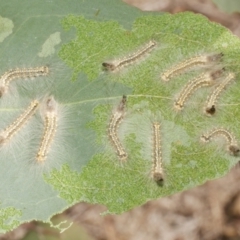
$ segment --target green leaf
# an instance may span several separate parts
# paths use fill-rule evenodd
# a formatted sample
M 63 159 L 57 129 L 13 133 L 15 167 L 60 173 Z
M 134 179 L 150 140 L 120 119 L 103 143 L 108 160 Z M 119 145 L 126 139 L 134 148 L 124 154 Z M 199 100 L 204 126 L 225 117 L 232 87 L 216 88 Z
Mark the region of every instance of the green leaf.
M 156 15 L 144 14 L 116 1 L 98 1 L 93 5 L 90 1 L 82 2 L 65 1 L 60 3 L 56 1 L 44 3 L 37 1 L 11 1 L 11 3 L 0 2 L 5 15 L 0 19 L 3 27 L 0 33 L 3 39 L 0 48 L 2 74 L 11 68 L 34 67 L 49 64 L 51 74 L 47 77 L 42 77 L 29 80 L 17 80 L 10 84 L 9 92 L 0 100 L 1 129 L 5 128 L 15 120 L 25 110 L 32 100 L 37 99 L 42 103 L 47 96 L 53 95 L 58 104 L 58 123 L 54 139 L 44 163 L 37 163 L 36 158 L 44 131 L 43 108 L 1 148 L 0 201 L 2 210 L 11 208 L 9 228 L 4 221 L 0 226 L 3 232 L 21 223 L 33 219 L 49 221 L 50 217 L 77 202 L 82 201 L 105 204 L 111 213 L 119 213 L 130 209 L 149 200 L 174 193 L 200 184 L 207 180 L 221 176 L 238 160 L 231 156 L 215 142 L 211 144 L 201 144 L 199 140 L 200 134 L 216 126 L 226 127 L 239 138 L 240 134 L 237 125 L 237 119 L 240 114 L 238 108 L 237 81 L 231 85 L 219 100 L 220 109 L 216 116 L 208 117 L 203 114 L 204 102 L 210 91 L 202 91 L 190 100 L 183 112 L 177 113 L 173 107 L 174 98 L 189 79 L 198 74 L 199 70 L 190 72 L 168 82 L 163 82 L 160 77 L 161 73 L 174 64 L 200 53 L 224 53 L 223 65 L 227 71 L 234 71 L 237 75 L 239 40 L 222 27 L 212 23 L 202 16 L 189 13 L 174 15 Z M 127 111 L 120 128 L 120 135 L 129 157 L 126 163 L 120 163 L 107 134 L 108 126 L 112 114 L 120 102 L 123 95 L 127 95 Z M 128 55 L 151 40 L 157 41 L 157 46 L 146 59 L 117 73 L 105 73 L 102 68 L 102 62 Z M 161 133 L 163 160 L 166 179 L 163 185 L 159 186 L 151 179 L 152 159 L 152 137 L 151 125 L 154 120 L 161 121 Z

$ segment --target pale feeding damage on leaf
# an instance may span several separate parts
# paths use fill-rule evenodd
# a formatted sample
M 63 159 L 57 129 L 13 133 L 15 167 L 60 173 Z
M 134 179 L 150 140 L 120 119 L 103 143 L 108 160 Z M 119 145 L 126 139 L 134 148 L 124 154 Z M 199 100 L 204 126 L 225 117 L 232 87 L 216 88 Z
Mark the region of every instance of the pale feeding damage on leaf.
M 184 88 L 181 91 L 174 104 L 174 107 L 178 110 L 182 110 L 185 104 L 187 99 L 198 89 L 203 87 L 207 87 L 212 85 L 215 84 L 216 80 L 222 75 L 223 71 L 223 69 L 212 71 L 210 71 L 203 73 L 194 79 L 188 82 Z
M 123 119 L 125 114 L 125 110 L 127 98 L 124 94 L 122 98 L 122 99 L 116 110 L 112 114 L 108 128 L 108 133 L 110 140 L 112 143 L 117 153 L 117 155 L 121 161 L 126 161 L 128 155 L 121 142 L 118 136 L 118 129 L 120 124 Z
M 0 143 L 1 145 L 5 143 L 10 140 L 12 136 L 18 132 L 30 119 L 34 114 L 35 113 L 37 108 L 38 108 L 39 102 L 36 100 L 35 100 L 31 102 L 31 103 L 21 115 L 11 124 L 4 130 L 0 133 Z
M 235 138 L 232 133 L 231 133 L 227 130 L 223 128 L 218 128 L 213 130 L 208 133 L 202 134 L 201 139 L 202 141 L 207 142 L 211 141 L 214 138 L 220 137 L 224 137 L 226 139 L 227 143 L 228 151 L 229 151 L 231 155 L 238 156 L 240 151 L 239 145 L 238 144 Z
M 2 97 L 7 91 L 9 87 L 9 85 L 12 80 L 19 79 L 29 78 L 33 78 L 41 76 L 45 76 L 48 75 L 49 71 L 49 68 L 46 66 L 41 66 L 43 67 L 29 68 L 25 68 L 19 69 L 21 68 L 12 69 L 4 73 L 0 78 L 0 97 Z
M 201 65 L 210 65 L 214 63 L 219 61 L 222 58 L 223 54 L 221 53 L 219 54 L 205 55 L 201 55 L 190 58 L 181 62 L 162 73 L 161 77 L 163 81 L 169 81 L 171 78 L 176 76 L 196 66 Z
M 107 62 L 103 62 L 102 65 L 105 70 L 108 71 L 114 72 L 117 71 L 122 68 L 135 63 L 139 60 L 146 56 L 149 53 L 155 48 L 157 44 L 156 42 L 151 40 L 151 41 L 131 55 L 124 57 L 121 59 L 119 59 Z
M 160 127 L 160 123 L 158 122 L 154 122 L 153 125 L 153 159 L 152 174 L 153 180 L 157 182 L 158 183 L 163 181 L 164 179 L 164 175 L 162 159 L 161 144 L 161 138 Z
M 50 148 L 52 142 L 56 133 L 57 129 L 57 117 L 58 119 L 57 112 L 57 103 L 54 98 L 53 96 L 52 96 L 48 98 L 44 104 L 44 108 L 45 108 L 43 112 L 44 122 L 44 132 L 40 146 L 36 158 L 38 162 L 43 162 L 45 161 Z
M 205 112 L 209 115 L 214 115 L 216 111 L 216 104 L 217 98 L 218 98 L 220 94 L 231 81 L 235 78 L 235 74 L 231 72 L 229 73 L 228 73 L 224 80 L 220 82 L 220 84 L 216 86 L 216 88 L 214 90 L 208 98 L 206 104 Z

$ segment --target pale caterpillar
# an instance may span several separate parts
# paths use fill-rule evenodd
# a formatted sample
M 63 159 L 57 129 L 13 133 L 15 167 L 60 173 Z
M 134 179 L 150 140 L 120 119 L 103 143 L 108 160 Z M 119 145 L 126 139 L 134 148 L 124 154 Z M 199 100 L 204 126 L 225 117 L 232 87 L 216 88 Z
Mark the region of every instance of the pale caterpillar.
M 153 159 L 152 174 L 153 180 L 157 182 L 160 182 L 164 180 L 163 171 L 162 160 L 161 143 L 160 130 L 160 126 L 159 122 L 154 122 L 153 125 Z
M 3 94 L 7 92 L 9 85 L 12 80 L 24 78 L 29 78 L 33 77 L 44 76 L 48 75 L 49 71 L 49 69 L 47 66 L 43 66 L 41 67 L 29 68 L 25 68 L 19 69 L 21 68 L 12 69 L 4 73 L 0 78 L 0 96 L 1 98 Z
M 182 110 L 187 99 L 199 88 L 213 85 L 215 80 L 220 77 L 223 71 L 222 68 L 221 70 L 209 71 L 200 75 L 194 79 L 188 82 L 184 88 L 183 88 L 175 102 L 175 108 L 178 110 Z
M 51 97 L 49 97 L 45 103 L 45 109 L 43 113 L 44 117 L 44 131 L 42 139 L 36 158 L 38 162 L 42 162 L 46 160 L 47 155 L 49 151 L 49 149 L 54 138 L 57 128 L 57 103 L 52 95 Z
M 219 95 L 223 90 L 226 86 L 228 84 L 235 78 L 235 74 L 230 72 L 224 80 L 218 85 L 216 87 L 212 93 L 208 98 L 206 104 L 206 108 L 205 110 L 207 114 L 213 115 L 215 113 L 216 109 L 216 101 Z
M 240 150 L 240 149 L 235 139 L 235 138 L 230 132 L 223 128 L 217 128 L 219 129 L 215 129 L 208 133 L 204 134 L 202 134 L 201 139 L 206 142 L 208 142 L 212 140 L 212 138 L 218 137 L 221 136 L 225 138 L 227 142 L 228 148 L 229 151 L 231 155 L 237 156 L 239 154 Z
M 37 108 L 39 104 L 40 103 L 36 100 L 35 100 L 31 102 L 31 103 L 21 115 L 11 124 L 4 130 L 0 133 L 0 144 L 2 144 L 6 142 L 11 139 L 11 137 L 19 131 L 27 122 L 33 115 L 36 111 Z
M 182 62 L 181 62 L 167 70 L 161 75 L 162 80 L 167 81 L 168 81 L 173 77 L 178 75 L 195 66 L 200 65 L 204 65 L 215 62 L 219 61 L 223 55 L 222 53 L 218 54 L 206 55 L 201 55 L 190 58 Z
M 105 70 L 113 72 L 119 70 L 119 69 L 131 64 L 135 63 L 136 61 L 144 56 L 151 51 L 156 46 L 156 42 L 151 40 L 151 41 L 139 50 L 138 50 L 134 53 L 133 54 L 126 57 L 124 57 L 121 59 L 111 61 L 107 62 L 103 62 L 102 65 Z
M 118 136 L 118 129 L 121 122 L 123 118 L 125 113 L 125 109 L 127 98 L 124 94 L 123 97 L 115 112 L 112 114 L 108 128 L 108 133 L 110 140 L 112 143 L 115 149 L 120 160 L 124 161 L 126 160 L 128 156 Z

